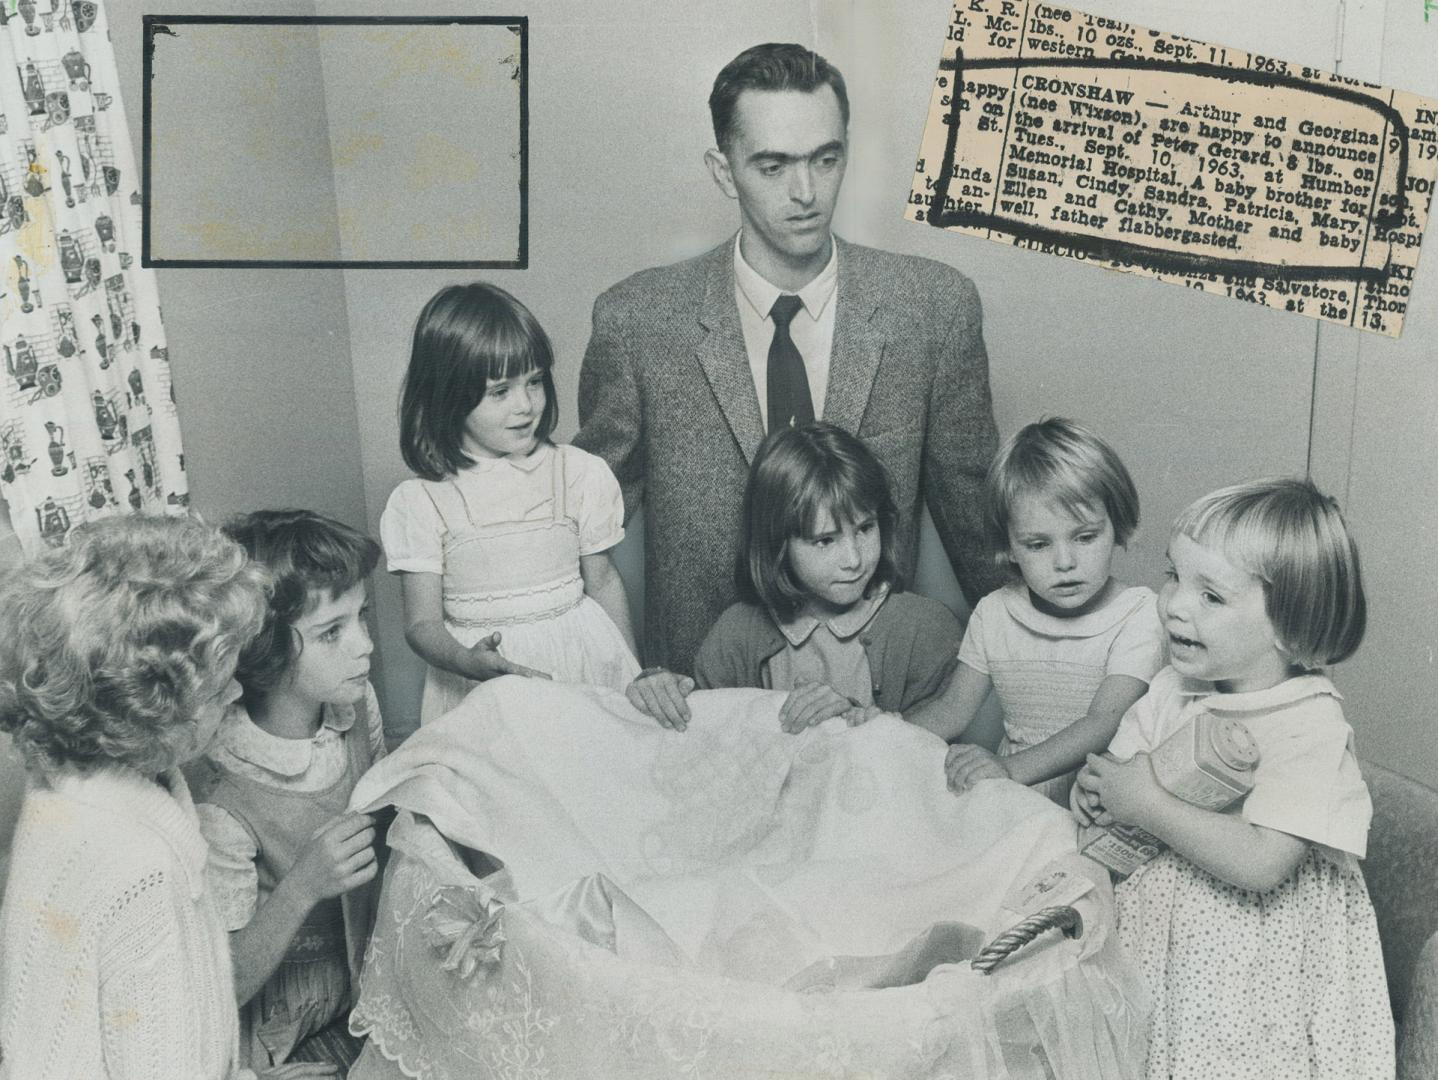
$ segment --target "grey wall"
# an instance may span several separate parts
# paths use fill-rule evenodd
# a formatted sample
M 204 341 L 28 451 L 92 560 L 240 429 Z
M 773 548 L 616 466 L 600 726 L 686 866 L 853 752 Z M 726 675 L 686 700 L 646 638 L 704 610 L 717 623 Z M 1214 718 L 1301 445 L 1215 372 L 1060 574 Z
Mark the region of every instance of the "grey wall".
M 1438 742 L 1434 704 L 1438 699 L 1438 622 L 1438 579 L 1427 566 L 1438 533 L 1438 308 L 1438 233 L 1430 224 L 1424 253 L 1409 300 L 1407 327 L 1399 341 L 1325 327 L 1320 339 L 1314 434 L 1314 476 L 1342 499 L 1361 546 L 1370 608 L 1369 630 L 1362 650 L 1338 672 L 1350 716 L 1361 718 L 1361 751 L 1403 773 L 1438 787 Z M 1344 72 L 1438 99 L 1438 70 L 1432 59 L 1438 23 L 1424 24 L 1422 11 L 1395 0 L 1368 3 L 1365 19 L 1348 18 Z
M 342 277 L 338 271 L 165 269 L 157 271 L 160 301 L 170 347 L 194 507 L 212 521 L 255 508 L 282 505 L 310 507 L 360 526 L 366 519 L 361 465 L 354 451 L 358 438 L 348 323 Z M 173 14 L 172 6 L 144 4 L 141 0 L 110 0 L 106 5 L 136 160 L 141 161 L 141 18 L 145 13 Z M 215 0 L 187 0 L 186 14 L 314 14 L 312 2 L 224 4 Z M 177 110 L 176 130 L 158 133 L 168 141 L 185 142 L 185 126 L 208 130 L 213 118 L 197 111 Z M 273 131 L 276 144 L 315 132 L 313 115 L 297 108 L 294 129 Z M 239 96 L 256 73 L 223 66 L 216 76 L 232 81 Z M 239 227 L 263 208 L 251 205 L 231 208 Z M 241 132 L 237 152 L 262 133 Z M 329 155 L 313 156 L 315 169 Z

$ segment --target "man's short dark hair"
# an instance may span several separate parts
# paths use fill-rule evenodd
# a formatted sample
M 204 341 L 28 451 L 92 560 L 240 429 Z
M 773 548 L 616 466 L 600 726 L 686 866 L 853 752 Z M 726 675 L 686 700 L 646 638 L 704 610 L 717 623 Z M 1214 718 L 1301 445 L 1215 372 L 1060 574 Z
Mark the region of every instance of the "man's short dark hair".
M 788 43 L 765 43 L 747 49 L 727 64 L 716 77 L 709 99 L 709 105 L 717 147 L 724 152 L 734 134 L 734 120 L 738 98 L 744 90 L 814 92 L 826 84 L 834 90 L 846 130 L 849 122 L 849 105 L 845 83 L 841 73 L 820 55 L 800 45 Z

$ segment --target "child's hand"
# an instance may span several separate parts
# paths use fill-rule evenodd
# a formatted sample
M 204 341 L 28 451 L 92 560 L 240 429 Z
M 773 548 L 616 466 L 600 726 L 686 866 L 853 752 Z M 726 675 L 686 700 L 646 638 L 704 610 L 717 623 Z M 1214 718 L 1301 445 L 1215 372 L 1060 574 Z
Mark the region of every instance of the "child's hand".
M 1096 792 L 1090 786 L 1093 782 L 1091 773 L 1085 765 L 1079 772 L 1070 791 L 1070 810 L 1080 826 L 1086 827 L 1093 824 L 1111 824 L 1111 816 L 1104 813 L 1103 805 Z
M 512 662 L 501 655 L 499 651 L 501 633 L 497 631 L 468 648 L 469 668 L 468 676 L 479 681 L 483 681 L 503 675 L 512 674 L 547 679 L 552 678 L 549 674 Z
M 311 908 L 322 900 L 342 895 L 372 880 L 378 870 L 373 847 L 375 836 L 372 818 L 368 815 L 350 812 L 337 816 L 317 829 L 301 851 L 285 880 Z
M 824 683 L 800 683 L 787 696 L 780 710 L 780 729 L 787 733 L 797 733 L 832 718 L 845 715 L 852 709 L 858 707 L 855 701 L 842 695 Z
M 695 689 L 695 681 L 690 677 L 680 675 L 662 668 L 644 670 L 625 690 L 627 698 L 636 709 L 655 719 L 664 727 L 679 731 L 686 729 L 691 713 L 684 698 Z
M 1153 811 L 1167 795 L 1155 776 L 1147 753 L 1139 753 L 1127 761 L 1118 761 L 1107 756 L 1090 754 L 1081 775 L 1088 775 L 1085 789 L 1092 792 L 1104 811 L 1095 819 L 1100 825 L 1114 821 L 1143 827 L 1151 820 Z
M 950 746 L 945 758 L 945 772 L 949 789 L 956 794 L 961 794 L 979 780 L 991 778 L 1010 778 L 1011 774 L 1001 758 L 980 746 L 969 744 L 955 744 Z
M 855 727 L 865 723 L 884 712 L 878 705 L 863 706 L 859 705 L 853 705 L 842 714 L 850 727 Z

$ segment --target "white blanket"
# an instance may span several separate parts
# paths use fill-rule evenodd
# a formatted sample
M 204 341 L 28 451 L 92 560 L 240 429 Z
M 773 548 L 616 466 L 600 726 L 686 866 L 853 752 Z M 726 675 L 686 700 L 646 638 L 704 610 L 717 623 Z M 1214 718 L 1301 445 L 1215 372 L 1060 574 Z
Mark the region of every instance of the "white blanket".
M 511 909 L 510 944 L 477 951 L 490 963 L 515 941 L 550 925 L 647 973 L 669 968 L 686 987 L 713 985 L 718 999 L 733 999 L 733 979 L 774 988 L 825 985 L 816 972 L 853 970 L 853 958 L 895 955 L 936 926 L 937 958 L 954 960 L 1020 917 L 1003 902 L 1056 858 L 1073 858 L 1075 831 L 1069 816 L 1046 799 L 1009 781 L 989 781 L 958 799 L 944 786 L 942 741 L 889 715 L 852 730 L 835 720 L 796 736 L 780 732 L 776 713 L 783 694 L 746 689 L 694 693 L 688 731 L 670 732 L 634 711 L 620 694 L 508 677 L 482 685 L 455 711 L 425 726 L 361 780 L 351 801 L 360 810 L 392 803 L 426 819 L 453 844 L 487 853 L 506 867 L 482 886 L 439 846 L 409 843 L 411 890 L 387 889 L 392 929 L 420 916 L 424 890 L 469 883 L 489 907 L 471 905 L 470 916 Z M 1089 1076 L 1124 1076 L 1143 1008 L 1106 937 L 1112 904 L 1105 880 L 1095 873 L 1096 887 L 1082 902 L 1088 928 L 1079 942 L 1039 942 L 1022 981 L 1002 973 L 987 981 L 1052 999 L 1059 986 L 1090 1001 L 1048 1000 L 1041 1018 L 1026 1004 L 1022 1030 Z M 439 980 L 441 949 L 417 960 L 412 936 L 407 960 L 385 955 L 367 974 L 357 1021 L 395 1061 L 416 1052 L 415 1017 L 388 1024 L 428 963 Z M 578 1021 L 566 1039 L 563 1023 L 543 1030 L 551 1061 L 575 1061 L 574 1075 L 603 1075 L 613 1047 L 600 1051 Z M 973 1025 L 965 1055 L 986 1042 L 999 1060 L 994 1014 L 980 1009 L 963 1023 Z M 554 1010 L 580 979 L 572 977 L 525 991 Z M 949 994 L 978 993 L 983 976 L 949 964 Z M 612 1075 L 646 1075 L 644 1047 L 629 1045 Z M 759 1038 L 745 1027 L 720 1023 L 706 1038 L 704 1054 L 715 1060 L 714 1030 L 744 1030 L 746 1044 Z M 673 1032 L 660 1037 L 656 1021 L 653 1050 L 672 1050 Z M 936 960 L 932 954 L 910 981 L 922 981 Z M 479 1042 L 492 1051 L 493 1024 Z M 408 1067 L 406 1075 L 444 1075 Z M 1068 1023 L 1101 1030 L 1065 1031 Z

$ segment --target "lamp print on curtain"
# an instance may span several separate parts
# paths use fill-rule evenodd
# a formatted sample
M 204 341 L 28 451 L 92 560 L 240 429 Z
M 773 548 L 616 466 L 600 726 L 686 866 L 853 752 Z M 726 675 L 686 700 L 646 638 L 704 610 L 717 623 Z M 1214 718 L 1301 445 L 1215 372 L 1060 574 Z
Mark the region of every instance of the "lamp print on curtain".
M 102 7 L 87 0 L 0 0 L 0 350 L 5 360 L 0 382 L 0 496 L 8 506 L 12 525 L 26 552 L 64 544 L 71 528 L 83 520 L 123 512 L 183 512 L 189 500 L 181 441 L 153 272 L 140 267 L 136 255 L 140 238 L 138 179 L 119 95 L 115 62 Z

